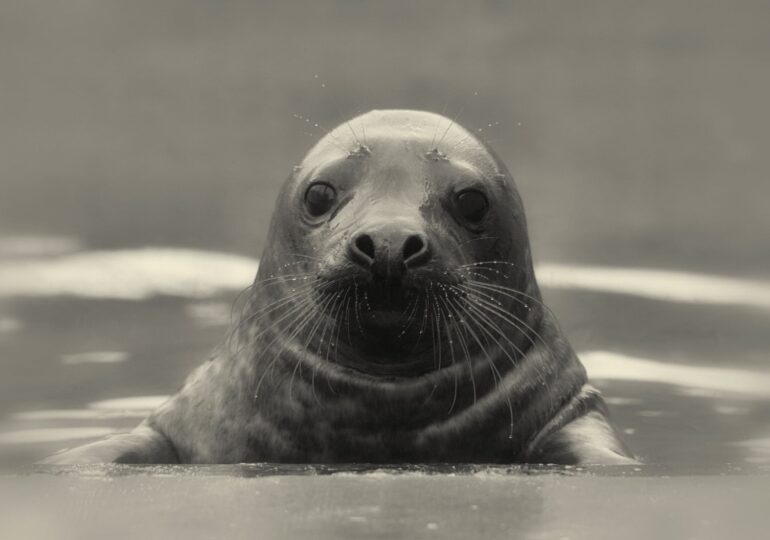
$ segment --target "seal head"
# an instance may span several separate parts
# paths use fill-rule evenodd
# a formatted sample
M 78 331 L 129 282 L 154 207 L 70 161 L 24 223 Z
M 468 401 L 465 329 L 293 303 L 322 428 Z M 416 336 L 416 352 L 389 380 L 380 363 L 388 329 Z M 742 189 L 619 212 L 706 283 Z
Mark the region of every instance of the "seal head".
M 309 153 L 286 182 L 277 203 L 256 283 L 264 282 L 261 300 L 278 301 L 300 285 L 308 285 L 312 308 L 328 319 L 326 336 L 321 329 L 312 336 L 304 336 L 311 348 L 333 338 L 332 362 L 374 376 L 419 376 L 437 368 L 435 345 L 440 340 L 448 353 L 450 339 L 458 354 L 463 356 L 461 338 L 470 352 L 480 347 L 463 327 L 468 320 L 499 319 L 494 313 L 505 311 L 512 318 L 521 318 L 520 333 L 509 333 L 514 346 L 523 346 L 532 337 L 525 328 L 536 324 L 541 314 L 521 202 L 503 163 L 471 133 L 443 116 L 417 111 L 373 111 L 344 124 L 327 134 Z M 507 287 L 521 292 L 518 298 L 492 293 L 495 286 Z M 340 340 L 332 337 L 339 326 L 345 327 Z M 484 340 L 491 327 L 484 323 Z M 466 302 L 470 295 L 475 297 L 473 305 Z

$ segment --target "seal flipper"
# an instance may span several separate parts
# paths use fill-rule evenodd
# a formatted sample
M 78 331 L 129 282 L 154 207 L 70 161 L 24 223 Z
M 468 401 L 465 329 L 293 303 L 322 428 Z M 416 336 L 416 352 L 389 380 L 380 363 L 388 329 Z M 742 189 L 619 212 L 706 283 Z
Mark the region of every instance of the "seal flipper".
M 549 464 L 598 465 L 614 465 L 635 464 L 640 463 L 629 455 L 625 447 L 604 415 L 597 411 L 591 411 L 571 422 L 562 428 L 548 435 L 539 441 L 537 446 L 530 454 L 530 461 Z
M 639 463 L 631 454 L 621 440 L 617 432 L 608 419 L 609 412 L 598 390 L 588 385 L 584 385 L 580 393 L 567 404 L 541 431 L 528 446 L 526 461 L 533 463 L 572 465 L 618 465 Z
M 146 424 L 142 424 L 129 433 L 116 435 L 53 455 L 39 462 L 46 465 L 75 465 L 101 463 L 159 463 L 164 464 L 179 463 L 178 455 L 172 444 L 162 433 Z

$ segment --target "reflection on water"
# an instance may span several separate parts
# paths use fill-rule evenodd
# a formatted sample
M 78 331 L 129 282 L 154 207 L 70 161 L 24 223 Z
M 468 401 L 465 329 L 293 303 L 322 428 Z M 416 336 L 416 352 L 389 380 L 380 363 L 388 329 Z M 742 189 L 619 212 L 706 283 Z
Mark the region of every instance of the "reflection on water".
M 22 464 L 55 451 L 132 427 L 177 388 L 187 374 L 221 340 L 230 321 L 232 298 L 252 280 L 258 261 L 228 254 L 165 248 L 93 252 L 77 250 L 73 240 L 71 253 L 61 254 L 61 243 L 51 242 L 53 252 L 10 258 L 0 264 L 0 296 L 6 299 L 1 315 L 0 349 L 4 361 L 0 389 L 0 405 L 4 411 L 0 436 L 0 455 Z M 767 293 L 758 283 L 699 275 L 688 282 L 686 273 L 546 264 L 539 275 L 548 299 L 580 354 L 594 384 L 603 390 L 615 420 L 631 447 L 645 462 L 680 470 L 703 469 L 722 470 L 728 464 L 762 465 L 770 463 L 770 373 L 766 368 L 767 345 L 760 336 L 740 334 L 762 326 L 767 314 L 762 307 Z M 714 330 L 723 349 L 732 353 L 725 358 L 702 337 Z M 717 304 L 732 304 L 728 325 L 713 313 L 727 308 Z M 698 299 L 698 284 L 709 285 Z

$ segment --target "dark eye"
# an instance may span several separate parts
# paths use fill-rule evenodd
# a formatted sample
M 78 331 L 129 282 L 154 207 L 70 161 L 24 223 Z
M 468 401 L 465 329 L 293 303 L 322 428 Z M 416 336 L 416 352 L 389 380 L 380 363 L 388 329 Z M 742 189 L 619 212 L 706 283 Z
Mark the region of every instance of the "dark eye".
M 489 207 L 488 201 L 486 195 L 480 191 L 471 189 L 460 192 L 456 197 L 456 204 L 459 214 L 466 220 L 472 222 L 479 222 L 486 214 Z
M 314 217 L 318 217 L 328 212 L 333 206 L 336 200 L 336 191 L 331 185 L 322 182 L 318 182 L 309 186 L 305 194 L 305 204 L 310 215 Z

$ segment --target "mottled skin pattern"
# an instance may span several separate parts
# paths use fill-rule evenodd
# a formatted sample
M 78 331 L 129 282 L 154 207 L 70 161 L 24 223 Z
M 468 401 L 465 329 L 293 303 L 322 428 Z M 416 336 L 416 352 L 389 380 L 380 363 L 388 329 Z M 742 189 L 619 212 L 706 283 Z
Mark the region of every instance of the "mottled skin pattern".
M 282 187 L 258 273 L 241 320 L 228 342 L 190 376 L 182 389 L 157 410 L 135 431 L 53 456 L 49 463 L 125 462 L 235 463 L 240 462 L 338 462 L 633 463 L 610 422 L 600 394 L 586 384 L 586 372 L 549 311 L 543 306 L 534 273 L 522 204 L 507 169 L 495 155 L 471 133 L 442 116 L 418 111 L 372 111 L 336 128 L 310 151 Z M 458 195 L 466 189 L 484 193 L 488 206 L 480 220 L 468 220 L 458 213 Z M 319 181 L 332 186 L 336 196 L 328 211 L 318 216 L 308 212 L 308 188 Z M 371 267 L 356 261 L 354 244 L 371 255 Z M 367 247 L 357 242 L 363 232 L 375 240 Z M 405 239 L 420 237 L 410 249 Z

